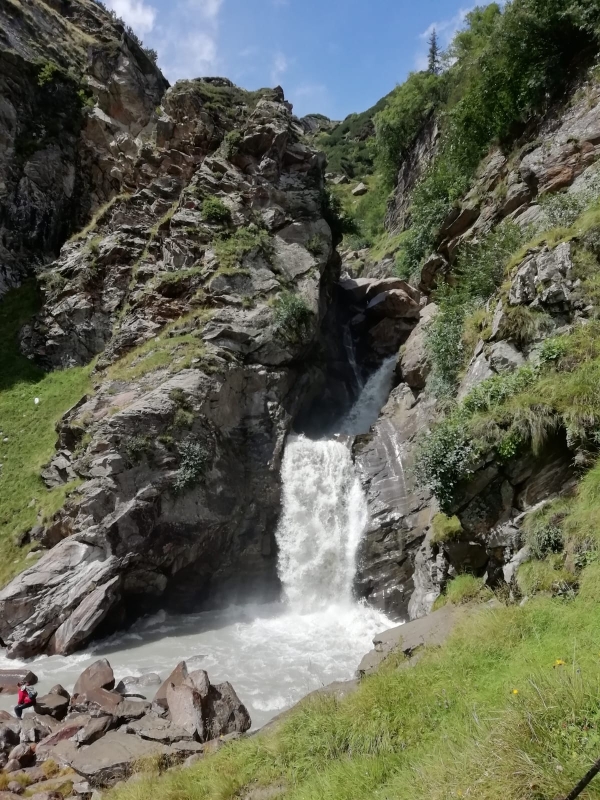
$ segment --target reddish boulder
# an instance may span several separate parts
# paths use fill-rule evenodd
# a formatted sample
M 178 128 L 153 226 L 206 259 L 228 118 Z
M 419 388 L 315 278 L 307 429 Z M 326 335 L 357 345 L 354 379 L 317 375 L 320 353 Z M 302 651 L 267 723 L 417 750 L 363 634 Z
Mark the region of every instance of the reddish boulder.
M 73 695 L 87 693 L 99 689 L 108 690 L 112 690 L 115 685 L 114 673 L 110 664 L 106 659 L 102 659 L 93 663 L 81 674 L 76 683 L 73 690 Z
M 167 696 L 167 690 L 170 684 L 176 687 L 183 685 L 185 683 L 189 676 L 186 663 L 183 661 L 177 665 L 173 671 L 158 689 L 154 697 L 153 702 L 165 709 L 168 709 Z
M 197 690 L 186 684 L 178 686 L 171 684 L 167 687 L 167 701 L 172 723 L 189 735 L 198 738 L 201 742 L 205 738 L 203 710 L 203 698 Z

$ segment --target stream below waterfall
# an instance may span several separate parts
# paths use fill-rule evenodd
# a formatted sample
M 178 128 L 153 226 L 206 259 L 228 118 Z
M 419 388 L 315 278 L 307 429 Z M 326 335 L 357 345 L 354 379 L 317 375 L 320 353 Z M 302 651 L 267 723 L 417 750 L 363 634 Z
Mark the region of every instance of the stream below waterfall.
M 40 695 L 58 682 L 70 690 L 83 669 L 99 657 L 108 658 L 118 678 L 158 672 L 163 679 L 179 661 L 186 660 L 190 669 L 206 669 L 213 683 L 229 680 L 250 712 L 254 729 L 261 726 L 310 692 L 332 682 L 351 678 L 362 656 L 371 648 L 374 634 L 394 624 L 381 613 L 352 598 L 356 553 L 368 519 L 367 502 L 353 465 L 348 436 L 368 431 L 387 399 L 392 383 L 395 359 L 389 359 L 367 380 L 356 402 L 329 438 L 314 440 L 295 434 L 288 436 L 282 467 L 283 498 L 281 518 L 276 535 L 279 549 L 279 573 L 284 591 L 281 603 L 239 606 L 182 616 L 161 613 L 140 620 L 125 632 L 116 634 L 73 656 L 40 657 L 26 663 L 40 678 L 37 688 Z M 10 709 L 16 698 L 0 695 L 0 708 Z M 24 663 L 0 657 L 0 668 L 9 668 Z

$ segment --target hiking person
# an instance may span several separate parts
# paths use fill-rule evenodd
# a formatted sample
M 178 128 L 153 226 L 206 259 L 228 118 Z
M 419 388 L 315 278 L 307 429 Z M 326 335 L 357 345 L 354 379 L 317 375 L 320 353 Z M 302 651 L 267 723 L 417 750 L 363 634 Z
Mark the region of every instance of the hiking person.
M 17 684 L 19 688 L 18 697 L 18 702 L 14 710 L 17 718 L 21 719 L 23 711 L 26 709 L 34 706 L 37 693 L 29 684 L 25 679 Z

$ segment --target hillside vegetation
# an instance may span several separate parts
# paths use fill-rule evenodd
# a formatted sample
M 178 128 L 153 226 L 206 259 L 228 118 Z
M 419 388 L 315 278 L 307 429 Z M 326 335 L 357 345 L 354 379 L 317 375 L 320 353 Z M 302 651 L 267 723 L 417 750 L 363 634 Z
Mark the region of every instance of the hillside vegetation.
M 410 226 L 392 246 L 397 253 L 397 270 L 404 278 L 415 273 L 423 259 L 431 252 L 439 225 L 452 207 L 466 192 L 482 157 L 492 143 L 500 144 L 508 153 L 525 130 L 534 130 L 536 123 L 596 58 L 600 33 L 600 7 L 592 0 L 516 0 L 502 8 L 497 3 L 475 8 L 467 14 L 465 28 L 458 33 L 442 59 L 439 72 L 414 72 L 390 94 L 384 109 L 374 116 L 376 133 L 373 145 L 375 169 L 370 191 L 353 210 L 361 233 L 350 245 L 377 245 L 380 255 L 386 199 L 394 186 L 399 165 L 429 115 L 435 112 L 441 125 L 441 140 L 437 156 L 413 194 Z

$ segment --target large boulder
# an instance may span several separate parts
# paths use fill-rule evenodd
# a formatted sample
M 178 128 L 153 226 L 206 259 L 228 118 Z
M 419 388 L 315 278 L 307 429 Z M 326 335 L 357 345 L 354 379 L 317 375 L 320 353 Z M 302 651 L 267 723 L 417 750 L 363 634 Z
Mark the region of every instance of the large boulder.
M 167 701 L 171 720 L 175 726 L 185 731 L 188 735 L 201 741 L 205 740 L 205 727 L 202 695 L 194 688 L 186 684 L 177 686 L 170 684 L 167 688 Z
M 391 289 L 379 293 L 369 301 L 366 309 L 367 317 L 379 320 L 384 318 L 399 319 L 418 319 L 420 315 L 420 304 L 410 294 L 402 289 Z
M 128 723 L 126 729 L 128 733 L 135 734 L 146 740 L 160 742 L 164 744 L 171 744 L 182 741 L 188 741 L 193 740 L 194 736 L 170 720 L 162 718 L 155 714 L 148 714 L 138 720 Z
M 38 677 L 30 670 L 26 668 L 16 669 L 8 669 L 0 670 L 0 693 L 8 694 L 17 694 L 19 689 L 18 684 L 25 681 L 32 685 L 38 682 Z
M 206 721 L 205 736 L 207 740 L 215 739 L 221 736 L 236 733 L 244 733 L 251 728 L 251 718 L 246 708 L 241 702 L 232 686 L 228 681 L 217 685 L 211 685 L 205 703 L 205 717 Z
M 73 695 L 87 693 L 99 689 L 112 690 L 115 685 L 115 680 L 114 673 L 110 664 L 106 659 L 102 659 L 95 662 L 85 669 L 76 682 L 73 691 Z
M 87 780 L 93 787 L 105 787 L 127 778 L 132 774 L 136 763 L 145 758 L 161 756 L 165 757 L 170 754 L 170 750 L 162 744 L 145 740 L 139 737 L 115 731 L 111 731 L 101 738 L 89 745 L 80 749 L 71 757 L 69 762 L 72 769 Z
M 62 720 L 68 712 L 70 699 L 61 695 L 50 693 L 36 698 L 34 709 L 37 714 L 49 716 L 57 720 Z
M 89 691 L 78 694 L 73 694 L 71 701 L 71 708 L 79 712 L 89 713 L 94 716 L 103 715 L 115 715 L 124 698 L 117 692 L 104 689 L 94 689 Z

